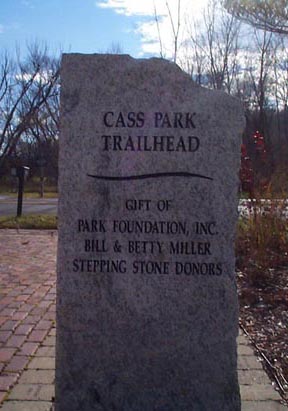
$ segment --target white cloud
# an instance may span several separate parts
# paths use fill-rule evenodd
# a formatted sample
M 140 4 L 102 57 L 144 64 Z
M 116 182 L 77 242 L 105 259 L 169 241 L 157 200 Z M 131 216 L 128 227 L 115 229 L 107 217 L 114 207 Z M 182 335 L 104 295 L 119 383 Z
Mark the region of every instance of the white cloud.
M 34 82 L 37 83 L 47 83 L 50 78 L 52 73 L 50 71 L 44 70 L 46 71 L 38 72 L 35 76 L 35 73 L 26 73 L 16 74 L 15 78 L 18 80 L 27 82 L 33 79 Z
M 117 14 L 121 14 L 129 17 L 133 16 L 139 19 L 138 20 L 135 30 L 141 36 L 142 50 L 140 55 L 147 53 L 157 55 L 160 53 L 159 32 L 162 45 L 162 52 L 165 57 L 170 58 L 173 48 L 173 34 L 172 23 L 176 27 L 178 20 L 178 5 L 180 1 L 180 27 L 179 40 L 183 42 L 184 38 L 186 16 L 200 16 L 203 8 L 207 3 L 208 0 L 203 0 L 200 2 L 197 0 L 110 0 L 97 0 L 95 4 L 98 7 L 114 10 Z M 158 29 L 156 23 L 155 14 L 158 16 Z
M 154 8 L 153 7 L 153 0 L 146 0 L 143 2 L 140 0 L 103 0 L 98 2 L 97 0 L 96 5 L 102 8 L 109 8 L 114 9 L 117 14 L 123 14 L 127 16 L 131 16 L 135 15 L 140 16 L 152 16 Z

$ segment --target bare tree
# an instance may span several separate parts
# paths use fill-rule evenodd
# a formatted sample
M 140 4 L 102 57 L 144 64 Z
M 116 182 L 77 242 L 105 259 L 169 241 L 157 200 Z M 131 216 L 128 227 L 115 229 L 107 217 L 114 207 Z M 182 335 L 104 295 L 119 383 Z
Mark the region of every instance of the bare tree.
M 273 55 L 273 75 L 274 75 L 272 87 L 272 91 L 275 98 L 277 119 L 277 132 L 276 130 L 278 145 L 281 148 L 286 142 L 287 152 L 288 148 L 288 67 L 287 44 L 287 39 L 281 37 L 277 39 L 277 48 L 278 52 Z M 275 45 L 273 48 L 275 49 Z
M 225 8 L 236 17 L 241 20 L 259 29 L 286 35 L 288 34 L 288 7 L 287 0 L 224 0 L 223 3 Z
M 271 57 L 272 49 L 272 33 L 266 31 L 260 32 L 254 29 L 254 39 L 256 47 L 255 51 L 251 54 L 250 59 L 249 71 L 251 86 L 253 90 L 254 102 L 254 109 L 259 110 L 259 118 L 257 127 L 261 133 L 266 132 L 266 136 L 268 136 L 266 109 L 268 105 L 268 101 L 269 89 L 271 85 L 271 75 L 272 61 Z
M 155 0 L 153 0 L 154 12 L 154 16 L 157 29 L 159 45 L 160 47 L 160 57 L 163 58 L 164 58 L 163 49 L 162 39 L 161 34 L 159 18 L 157 11 L 156 6 Z
M 165 4 L 168 15 L 171 28 L 173 45 L 173 55 L 172 60 L 175 64 L 178 58 L 179 44 L 179 39 L 181 23 L 181 0 L 177 0 L 177 9 L 176 18 L 174 21 L 173 14 L 174 14 L 171 10 L 170 3 L 166 0 Z M 160 26 L 160 18 L 157 11 L 156 4 L 155 0 L 153 0 L 154 10 L 154 17 L 157 29 L 159 45 L 160 47 L 160 55 L 163 59 L 164 55 L 164 50 Z
M 217 12 L 217 1 L 211 0 L 204 14 L 205 25 L 207 32 L 207 43 L 208 47 L 210 71 L 213 88 L 220 89 L 225 89 L 229 92 L 231 92 L 232 82 L 235 75 L 236 59 L 238 48 L 238 42 L 239 26 L 232 15 L 231 17 L 221 9 Z M 218 16 L 218 23 L 216 23 L 216 19 Z
M 58 137 L 59 127 L 59 81 L 60 62 L 58 58 L 52 57 L 49 56 L 47 47 L 41 48 L 36 44 L 29 48 L 29 56 L 25 68 L 27 71 L 32 70 L 36 63 L 38 66 L 38 73 L 33 85 L 23 99 L 22 103 L 22 107 L 24 115 L 31 107 L 35 107 L 29 121 L 28 126 L 25 131 L 26 134 L 29 133 L 34 136 L 35 140 L 51 139 L 54 140 Z
M 111 44 L 106 51 L 107 54 L 123 54 L 123 48 L 119 42 L 112 42 Z
M 26 59 L 22 61 L 19 54 L 15 63 L 5 55 L 3 56 L 0 71 L 0 168 L 6 158 L 16 152 L 18 144 L 21 138 L 27 138 L 29 134 L 35 138 L 40 140 L 41 136 L 56 135 L 58 131 L 58 112 L 59 106 L 58 99 L 59 59 L 49 57 L 47 48 L 35 44 L 29 47 Z
M 236 22 L 234 17 L 229 14 L 219 7 L 216 0 L 211 0 L 204 11 L 202 24 L 198 22 L 190 22 L 190 38 L 191 54 L 190 59 L 194 61 L 194 76 L 200 84 L 205 84 L 212 88 L 225 90 L 229 93 L 232 93 L 238 67 L 237 60 L 239 44 L 238 43 L 240 24 Z
M 277 47 L 278 52 L 273 54 L 273 62 L 274 82 L 274 86 L 273 90 L 276 100 L 277 106 L 280 111 L 282 109 L 287 110 L 288 108 L 288 65 L 287 44 L 287 40 L 280 36 L 277 43 L 279 44 L 273 46 L 274 51 Z
M 173 60 L 176 64 L 178 51 L 179 43 L 179 35 L 180 29 L 181 15 L 180 17 L 181 9 L 181 0 L 178 0 L 177 7 L 177 13 L 176 22 L 174 22 L 174 21 L 169 4 L 167 0 L 166 1 L 166 5 L 168 12 L 171 26 L 173 35 L 173 43 L 174 47 L 173 56 Z
M 187 26 L 189 27 L 188 33 L 189 37 L 183 44 L 181 56 L 179 59 L 180 66 L 195 80 L 197 84 L 202 85 L 207 85 L 206 82 L 207 77 L 205 73 L 207 68 L 207 54 L 205 46 L 206 41 L 200 26 L 198 22 L 193 20 L 193 21 L 188 22 Z

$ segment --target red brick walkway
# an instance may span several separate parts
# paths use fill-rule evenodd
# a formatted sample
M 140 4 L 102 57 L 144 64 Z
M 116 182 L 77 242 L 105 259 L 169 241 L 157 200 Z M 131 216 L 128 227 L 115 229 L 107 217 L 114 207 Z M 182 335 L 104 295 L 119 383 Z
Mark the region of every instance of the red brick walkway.
M 0 230 L 0 407 L 1 411 L 51 411 L 54 393 L 55 367 L 55 337 L 56 263 L 57 233 L 33 230 L 17 232 L 16 230 Z M 238 341 L 238 373 L 240 384 L 243 411 L 284 411 L 288 408 L 281 404 L 279 394 L 275 391 L 248 343 L 247 338 L 240 334 Z
M 34 236 L 30 230 L 28 237 L 23 230 L 19 233 L 15 230 L 1 230 L 0 239 L 0 405 L 5 399 L 9 391 L 19 379 L 25 370 L 32 372 L 39 371 L 39 367 L 33 368 L 34 355 L 36 351 L 45 356 L 36 358 L 48 363 L 44 368 L 53 368 L 54 353 L 50 351 L 54 350 L 55 336 L 55 309 L 56 291 L 55 284 L 56 280 L 55 273 L 57 239 L 56 232 L 36 231 Z

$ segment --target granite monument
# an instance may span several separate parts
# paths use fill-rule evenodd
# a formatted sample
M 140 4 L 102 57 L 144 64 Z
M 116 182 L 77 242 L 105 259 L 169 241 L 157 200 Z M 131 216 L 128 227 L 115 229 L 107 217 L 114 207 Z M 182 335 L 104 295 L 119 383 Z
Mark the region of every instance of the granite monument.
M 237 198 L 241 135 L 244 125 L 243 111 L 238 101 L 222 92 L 200 87 L 176 65 L 162 59 L 136 60 L 128 56 L 65 54 L 62 61 L 60 158 L 59 163 L 59 232 L 57 298 L 56 383 L 56 411 L 240 411 L 240 400 L 237 373 L 236 339 L 238 331 L 238 312 L 234 260 L 234 240 L 237 217 Z

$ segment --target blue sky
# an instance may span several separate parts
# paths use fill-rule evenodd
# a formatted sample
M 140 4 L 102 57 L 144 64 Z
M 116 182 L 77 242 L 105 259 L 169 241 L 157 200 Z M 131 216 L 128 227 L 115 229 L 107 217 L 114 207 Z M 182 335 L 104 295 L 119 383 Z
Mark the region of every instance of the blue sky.
M 160 17 L 160 26 L 162 41 L 168 53 L 171 45 L 171 23 L 168 16 L 166 0 L 0 0 L 0 42 L 1 50 L 6 49 L 13 51 L 16 44 L 25 51 L 25 45 L 34 41 L 46 42 L 52 50 L 61 49 L 66 52 L 75 52 L 90 53 L 105 52 L 111 48 L 113 44 L 120 46 L 122 52 L 138 57 L 159 56 L 160 49 L 158 40 L 159 38 L 154 16 L 155 10 Z M 181 13 L 194 14 L 199 10 L 198 0 L 181 0 Z M 178 0 L 167 0 L 175 23 L 177 18 L 177 8 Z M 207 1 L 202 0 L 201 5 Z
M 46 41 L 53 48 L 62 47 L 65 51 L 89 53 L 98 52 L 105 52 L 114 43 L 119 43 L 124 52 L 135 56 L 141 52 L 141 42 L 140 35 L 135 33 L 136 25 L 136 16 L 127 16 L 115 13 L 114 9 L 97 7 L 95 0 L 0 0 L 0 40 L 1 48 L 13 49 L 16 43 L 23 47 L 27 43 L 35 40 Z

